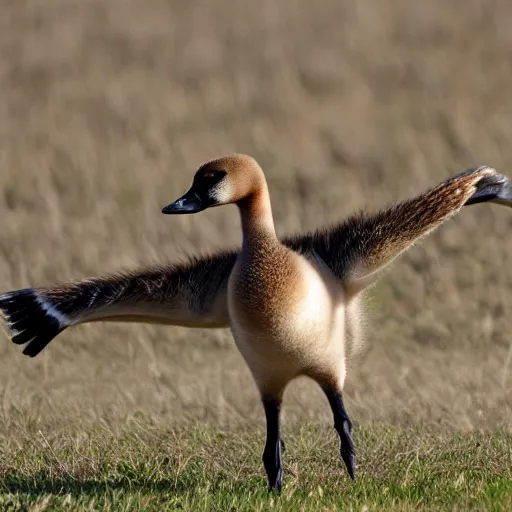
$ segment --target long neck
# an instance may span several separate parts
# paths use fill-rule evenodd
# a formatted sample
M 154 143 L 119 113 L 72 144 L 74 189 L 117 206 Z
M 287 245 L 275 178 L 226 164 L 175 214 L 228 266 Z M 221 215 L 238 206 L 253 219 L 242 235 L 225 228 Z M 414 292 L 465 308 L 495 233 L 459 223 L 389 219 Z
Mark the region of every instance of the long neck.
M 237 203 L 241 217 L 243 237 L 243 250 L 255 248 L 262 242 L 277 241 L 272 214 L 269 193 L 265 183 L 253 193 Z

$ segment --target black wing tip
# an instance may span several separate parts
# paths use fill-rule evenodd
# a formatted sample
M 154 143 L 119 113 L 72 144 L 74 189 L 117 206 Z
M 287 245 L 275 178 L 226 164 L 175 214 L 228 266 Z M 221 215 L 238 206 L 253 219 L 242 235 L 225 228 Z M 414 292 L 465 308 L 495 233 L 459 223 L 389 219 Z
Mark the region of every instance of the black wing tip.
M 63 317 L 54 306 L 45 302 L 39 295 L 36 289 L 27 288 L 2 294 L 0 298 L 0 311 L 9 337 L 13 343 L 20 345 L 26 344 L 23 354 L 33 358 L 40 353 L 52 339 L 68 326 L 62 323 Z M 52 315 L 52 307 L 55 310 Z
M 476 169 L 475 172 L 482 171 L 487 171 L 490 173 L 484 175 L 477 183 L 475 193 L 466 201 L 465 205 L 467 206 L 484 202 L 493 202 L 510 206 L 512 206 L 512 186 L 507 177 L 486 166 L 481 167 Z

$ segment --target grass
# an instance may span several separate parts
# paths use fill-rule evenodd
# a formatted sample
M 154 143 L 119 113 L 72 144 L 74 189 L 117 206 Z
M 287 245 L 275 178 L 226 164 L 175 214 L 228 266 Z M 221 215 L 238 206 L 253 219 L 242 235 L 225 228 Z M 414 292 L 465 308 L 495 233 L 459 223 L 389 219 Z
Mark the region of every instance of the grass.
M 228 207 L 173 219 L 160 215 L 160 209 L 188 189 L 195 168 L 208 159 L 234 150 L 249 153 L 260 161 L 268 178 L 276 226 L 282 234 L 313 229 L 339 220 L 360 208 L 375 209 L 418 192 L 470 166 L 486 163 L 509 175 L 512 158 L 512 70 L 511 5 L 510 1 L 450 0 L 376 2 L 371 0 L 282 1 L 138 0 L 32 0 L 28 2 L 3 0 L 0 13 L 0 292 L 110 272 L 240 244 L 240 227 L 236 212 Z M 512 303 L 512 217 L 506 208 L 477 205 L 464 211 L 396 262 L 392 271 L 369 295 L 366 352 L 350 364 L 345 393 L 347 408 L 355 423 L 360 461 L 358 481 L 349 483 L 339 457 L 326 398 L 311 382 L 294 382 L 285 398 L 285 487 L 282 497 L 267 496 L 260 458 L 263 442 L 261 405 L 251 378 L 228 333 L 137 325 L 95 324 L 66 330 L 34 361 L 21 356 L 13 345 L 0 340 L 0 510 L 67 509 L 271 509 L 404 509 L 511 510 L 512 353 L 510 307 Z
M 349 479 L 338 455 L 336 436 L 327 426 L 311 424 L 287 432 L 287 450 L 285 456 L 285 484 L 281 496 L 267 493 L 261 459 L 263 432 L 252 427 L 232 431 L 206 426 L 199 427 L 163 428 L 142 417 L 127 423 L 116 435 L 100 429 L 73 433 L 44 433 L 40 430 L 25 433 L 27 441 L 22 447 L 1 447 L 0 456 L 3 462 L 0 484 L 2 510 L 82 510 L 234 510 L 393 510 L 509 510 L 512 502 L 512 435 L 502 430 L 467 434 L 437 433 L 434 427 L 397 428 L 379 424 L 358 426 L 356 434 L 359 456 L 359 473 L 355 483 Z

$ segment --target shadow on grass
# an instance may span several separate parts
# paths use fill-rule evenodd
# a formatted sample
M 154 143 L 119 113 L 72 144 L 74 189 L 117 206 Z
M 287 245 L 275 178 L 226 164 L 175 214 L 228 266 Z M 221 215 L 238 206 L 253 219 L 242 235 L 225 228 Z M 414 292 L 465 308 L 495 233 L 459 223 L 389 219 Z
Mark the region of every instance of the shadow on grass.
M 96 480 L 58 479 L 50 477 L 46 472 L 40 472 L 30 476 L 11 474 L 6 475 L 0 479 L 0 493 L 40 495 L 44 494 L 65 495 L 70 494 L 74 496 L 95 495 L 107 494 L 117 491 L 128 491 L 132 493 L 153 494 L 171 494 L 176 495 L 194 491 L 196 487 L 193 483 L 186 479 L 169 480 L 165 479 L 147 482 L 125 478 L 104 480 Z

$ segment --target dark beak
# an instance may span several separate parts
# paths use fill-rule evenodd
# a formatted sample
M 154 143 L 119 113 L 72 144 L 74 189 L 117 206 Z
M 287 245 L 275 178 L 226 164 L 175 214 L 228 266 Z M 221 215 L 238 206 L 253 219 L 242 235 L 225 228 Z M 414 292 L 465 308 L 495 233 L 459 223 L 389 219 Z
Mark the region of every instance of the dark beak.
M 202 201 L 192 188 L 183 196 L 174 202 L 166 206 L 162 209 L 162 213 L 167 214 L 190 214 L 199 212 L 205 209 L 206 207 Z

